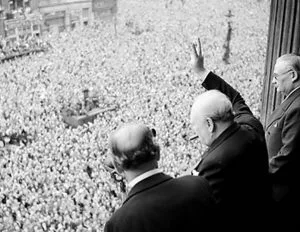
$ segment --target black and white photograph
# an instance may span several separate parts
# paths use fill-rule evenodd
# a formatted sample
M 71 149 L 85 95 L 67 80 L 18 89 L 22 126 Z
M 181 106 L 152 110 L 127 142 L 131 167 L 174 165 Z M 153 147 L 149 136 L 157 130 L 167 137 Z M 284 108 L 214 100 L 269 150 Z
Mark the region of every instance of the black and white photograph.
M 300 207 L 300 75 L 300 0 L 0 0 L 0 232 L 137 232 L 256 231 L 289 232 L 300 231 L 299 211 Z

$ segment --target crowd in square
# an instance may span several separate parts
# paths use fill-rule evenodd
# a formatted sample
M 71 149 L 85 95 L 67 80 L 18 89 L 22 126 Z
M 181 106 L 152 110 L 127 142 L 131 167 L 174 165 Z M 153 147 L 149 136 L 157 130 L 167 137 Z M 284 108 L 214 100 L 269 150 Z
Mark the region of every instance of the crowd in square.
M 29 142 L 0 148 L 0 231 L 101 231 L 109 217 L 121 205 L 121 192 L 118 184 L 114 184 L 103 163 L 108 153 L 108 135 L 122 123 L 137 120 L 155 128 L 162 155 L 160 165 L 167 174 L 174 176 L 181 175 L 198 160 L 203 150 L 197 142 L 188 140 L 193 134 L 189 121 L 189 113 L 194 97 L 203 91 L 189 67 L 191 41 L 197 36 L 201 36 L 207 59 L 219 74 L 240 91 L 255 115 L 259 117 L 267 35 L 268 7 L 268 1 L 229 1 L 233 4 L 220 3 L 224 7 L 219 7 L 219 1 L 187 1 L 183 4 L 174 4 L 165 9 L 164 3 L 157 4 L 150 1 L 138 2 L 137 1 L 120 1 L 116 36 L 112 25 L 106 22 L 53 35 L 48 35 L 45 39 L 52 47 L 46 51 L 3 62 L 0 69 L 0 135 L 21 135 L 23 130 L 30 138 Z M 115 104 L 119 106 L 117 110 L 103 113 L 97 117 L 95 121 L 76 128 L 70 128 L 63 122 L 62 109 L 83 102 L 85 89 L 98 98 L 99 107 Z M 233 34 L 230 63 L 226 64 L 222 61 L 224 40 L 226 36 L 227 24 L 225 15 L 228 11 L 230 6 L 234 16 L 232 20 Z M 1 56 L 11 55 L 2 48 Z

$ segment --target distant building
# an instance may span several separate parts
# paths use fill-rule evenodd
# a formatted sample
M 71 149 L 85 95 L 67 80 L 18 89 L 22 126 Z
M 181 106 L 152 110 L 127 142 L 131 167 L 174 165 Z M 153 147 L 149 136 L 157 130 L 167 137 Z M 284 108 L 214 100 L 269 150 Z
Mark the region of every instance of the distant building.
M 93 17 L 92 12 L 92 0 L 33 0 L 39 2 L 34 4 L 34 5 L 43 17 L 44 23 L 42 27 L 42 30 L 62 31 L 66 29 L 74 28 L 75 26 L 82 25 L 86 25 L 91 23 Z
M 117 0 L 92 0 L 92 9 L 94 14 L 93 14 L 95 19 L 102 18 L 110 17 L 116 14 L 117 12 Z
M 18 39 L 31 34 L 31 35 L 35 34 L 37 35 L 41 33 L 40 25 L 42 24 L 42 18 L 36 14 L 32 14 L 31 6 L 31 2 L 28 0 L 0 0 L 0 35 L 10 40 L 18 40 Z
M 68 30 L 80 25 L 88 25 L 93 21 L 94 17 L 98 18 L 102 13 L 115 14 L 117 9 L 116 6 L 118 0 L 0 0 L 0 35 L 9 39 L 18 39 L 19 37 L 29 33 L 38 35 L 46 31 L 60 32 L 64 30 Z

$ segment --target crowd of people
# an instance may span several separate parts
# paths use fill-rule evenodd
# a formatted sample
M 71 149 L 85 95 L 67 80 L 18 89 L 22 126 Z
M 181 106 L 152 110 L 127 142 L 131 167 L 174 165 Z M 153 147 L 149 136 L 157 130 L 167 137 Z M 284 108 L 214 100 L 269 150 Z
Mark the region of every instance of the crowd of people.
M 1 61 L 5 61 L 13 58 L 25 55 L 36 52 L 44 51 L 48 50 L 51 46 L 51 45 L 38 36 L 27 36 L 14 41 L 3 38 L 0 39 L 0 59 Z
M 201 36 L 209 67 L 214 67 L 216 72 L 238 89 L 256 116 L 260 114 L 260 105 L 267 38 L 267 30 L 269 3 L 268 1 L 200 1 L 188 1 L 183 5 L 175 2 L 166 9 L 163 3 L 131 0 L 132 1 L 119 1 L 117 31 L 117 36 L 112 25 L 108 23 L 77 29 L 57 35 L 50 35 L 46 38 L 53 47 L 46 52 L 31 55 L 2 63 L 0 73 L 1 80 L 0 89 L 0 134 L 20 134 L 24 131 L 32 136 L 30 143 L 0 149 L 0 231 L 102 231 L 104 224 L 121 203 L 120 185 L 112 183 L 111 177 L 103 165 L 104 160 L 108 152 L 108 134 L 121 124 L 133 120 L 138 120 L 156 129 L 158 142 L 161 147 L 160 167 L 169 175 L 179 176 L 197 162 L 203 150 L 196 141 L 189 141 L 189 137 L 193 135 L 189 121 L 189 113 L 194 97 L 204 90 L 194 80 L 194 75 L 189 66 L 191 41 L 196 37 Z M 118 104 L 118 110 L 106 112 L 98 116 L 94 122 L 75 128 L 68 128 L 62 120 L 61 109 L 82 102 L 84 88 L 97 93 L 100 105 Z M 226 14 L 230 8 L 234 16 L 231 20 L 233 34 L 229 64 L 223 62 L 223 45 L 226 38 L 227 29 Z M 137 29 L 142 33 L 132 33 Z

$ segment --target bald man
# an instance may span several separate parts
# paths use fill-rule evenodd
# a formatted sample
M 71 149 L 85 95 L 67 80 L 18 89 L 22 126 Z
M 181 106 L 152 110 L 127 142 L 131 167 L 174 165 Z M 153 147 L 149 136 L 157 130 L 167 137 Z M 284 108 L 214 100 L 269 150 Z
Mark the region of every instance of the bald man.
M 156 231 L 173 232 L 192 231 L 198 227 L 202 229 L 214 229 L 217 223 L 211 223 L 214 219 L 218 220 L 213 197 L 207 181 L 203 177 L 188 176 L 175 179 L 163 173 L 158 167 L 158 161 L 160 157 L 160 151 L 159 146 L 155 143 L 153 133 L 149 128 L 142 124 L 126 124 L 111 135 L 110 140 L 112 154 L 111 155 L 113 165 L 118 173 L 124 176 L 130 189 L 128 195 L 121 208 L 116 211 L 105 225 L 105 232 L 152 232 Z
M 258 119 L 256 119 L 240 94 L 221 78 L 205 69 L 201 49 L 201 45 L 199 40 L 199 54 L 194 44 L 194 68 L 200 79 L 204 80 L 201 84 L 207 91 L 197 97 L 193 103 L 190 116 L 192 128 L 196 133 L 200 142 L 209 147 L 202 156 L 201 160 L 192 170 L 192 174 L 205 177 L 208 181 L 213 190 L 217 203 L 224 215 L 224 223 L 227 227 L 227 229 L 243 231 L 242 224 L 253 229 L 260 227 L 266 222 L 267 212 L 269 206 L 270 196 L 270 186 L 268 180 L 268 157 L 263 128 Z

